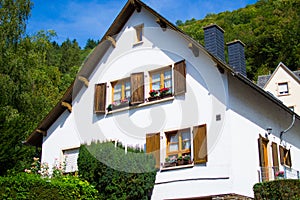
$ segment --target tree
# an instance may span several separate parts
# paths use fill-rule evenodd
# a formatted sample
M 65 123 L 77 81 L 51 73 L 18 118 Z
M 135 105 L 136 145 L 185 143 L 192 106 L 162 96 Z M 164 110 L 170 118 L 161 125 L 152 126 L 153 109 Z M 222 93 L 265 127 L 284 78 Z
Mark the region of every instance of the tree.
M 19 41 L 21 37 L 25 32 L 26 26 L 26 22 L 30 14 L 32 4 L 30 0 L 1 0 L 0 3 L 0 18 L 1 16 L 0 25 L 0 34 L 1 48 L 5 48 L 12 45 L 16 45 Z
M 84 48 L 85 50 L 90 49 L 92 49 L 96 47 L 99 42 L 100 41 L 96 41 L 92 39 L 88 39 Z

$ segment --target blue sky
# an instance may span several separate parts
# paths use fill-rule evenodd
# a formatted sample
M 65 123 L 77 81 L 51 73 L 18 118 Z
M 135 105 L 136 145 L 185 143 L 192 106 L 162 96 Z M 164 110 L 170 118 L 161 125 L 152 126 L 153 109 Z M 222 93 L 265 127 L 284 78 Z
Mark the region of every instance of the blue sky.
M 99 40 L 103 35 L 111 24 L 122 8 L 126 4 L 127 0 L 31 0 L 34 4 L 27 26 L 27 33 L 30 35 L 40 30 L 53 30 L 57 33 L 57 37 L 53 39 L 59 43 L 64 41 L 68 38 L 72 40 L 76 39 L 81 47 L 85 46 L 87 39 Z M 191 18 L 200 19 L 204 18 L 209 13 L 216 13 L 235 10 L 246 6 L 246 5 L 255 3 L 258 0 L 144 0 L 142 1 L 152 8 L 174 24 L 178 20 L 184 21 Z

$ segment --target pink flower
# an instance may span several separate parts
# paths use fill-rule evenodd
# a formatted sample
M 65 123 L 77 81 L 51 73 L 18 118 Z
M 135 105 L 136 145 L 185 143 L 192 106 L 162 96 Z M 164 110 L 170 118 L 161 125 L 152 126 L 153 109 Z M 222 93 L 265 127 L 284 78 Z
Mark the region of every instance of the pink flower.
M 275 176 L 284 176 L 284 171 L 277 171 L 275 174 Z

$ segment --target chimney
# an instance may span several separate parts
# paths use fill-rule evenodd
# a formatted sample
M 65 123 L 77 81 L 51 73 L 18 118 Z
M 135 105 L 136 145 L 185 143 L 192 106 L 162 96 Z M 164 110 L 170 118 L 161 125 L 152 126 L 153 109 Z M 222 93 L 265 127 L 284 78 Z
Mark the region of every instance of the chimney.
M 238 72 L 246 77 L 246 66 L 245 55 L 244 50 L 245 44 L 243 43 L 239 40 L 234 40 L 234 41 L 227 43 L 228 49 L 228 53 L 229 65 L 237 72 Z
M 222 61 L 225 62 L 224 45 L 224 31 L 222 28 L 215 24 L 211 24 L 213 25 L 209 25 L 203 28 L 204 30 L 204 36 L 205 48 L 212 54 L 218 58 Z

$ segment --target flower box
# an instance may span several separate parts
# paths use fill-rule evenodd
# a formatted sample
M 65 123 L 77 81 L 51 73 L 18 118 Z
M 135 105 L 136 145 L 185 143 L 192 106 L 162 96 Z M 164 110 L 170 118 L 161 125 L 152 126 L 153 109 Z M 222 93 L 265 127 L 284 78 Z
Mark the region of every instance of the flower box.
M 174 96 L 170 93 L 166 93 L 168 94 L 164 94 L 160 96 L 162 98 L 166 98 Z
M 115 110 L 117 110 L 123 108 L 128 107 L 130 106 L 130 102 L 128 101 L 122 101 L 118 103 L 114 102 L 113 103 L 108 105 L 107 110 L 109 112 Z
M 125 102 L 127 103 L 122 103 L 118 105 L 113 105 L 113 110 L 120 109 L 126 107 L 130 106 L 129 105 L 129 102 Z
M 171 167 L 175 167 L 177 163 L 175 162 L 165 162 L 163 166 L 164 168 Z
M 152 96 L 154 97 L 151 96 L 147 98 L 149 99 L 148 100 L 149 102 L 159 100 L 161 98 L 158 96 Z

